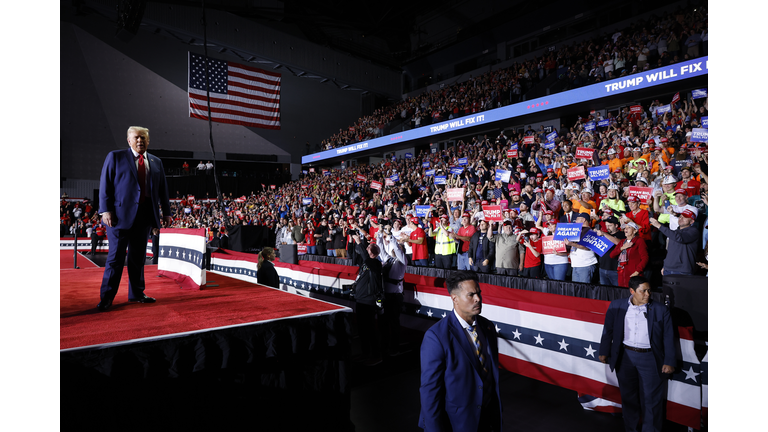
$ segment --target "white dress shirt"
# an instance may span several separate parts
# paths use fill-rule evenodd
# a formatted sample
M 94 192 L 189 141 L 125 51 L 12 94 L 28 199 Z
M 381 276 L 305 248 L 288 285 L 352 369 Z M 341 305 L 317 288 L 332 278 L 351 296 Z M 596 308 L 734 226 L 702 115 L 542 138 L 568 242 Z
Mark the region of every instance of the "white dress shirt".
M 632 297 L 628 299 L 629 305 L 624 322 L 624 345 L 636 348 L 645 349 L 651 348 L 648 330 L 647 314 L 648 308 L 648 304 L 637 306 L 632 303 Z

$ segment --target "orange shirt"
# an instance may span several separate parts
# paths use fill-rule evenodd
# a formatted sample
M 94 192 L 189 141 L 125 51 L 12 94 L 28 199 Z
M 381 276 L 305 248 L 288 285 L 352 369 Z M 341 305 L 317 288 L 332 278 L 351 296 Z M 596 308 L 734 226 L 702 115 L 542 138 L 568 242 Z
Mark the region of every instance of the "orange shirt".
M 590 209 L 584 208 L 581 204 L 577 199 L 571 199 L 573 210 L 574 211 L 578 213 L 584 212 L 585 213 L 590 213 Z M 586 203 L 592 206 L 592 210 L 597 208 L 597 206 L 594 200 L 590 200 Z

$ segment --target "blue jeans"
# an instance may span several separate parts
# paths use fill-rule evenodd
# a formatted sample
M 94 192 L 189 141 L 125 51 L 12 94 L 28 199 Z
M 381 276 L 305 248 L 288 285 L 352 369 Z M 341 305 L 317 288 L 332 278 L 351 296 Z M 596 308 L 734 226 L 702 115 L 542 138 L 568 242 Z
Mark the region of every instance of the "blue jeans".
M 591 283 L 593 275 L 598 264 L 594 264 L 589 266 L 583 267 L 572 267 L 572 281 L 574 282 Z
M 458 270 L 470 270 L 469 261 L 468 263 L 469 257 L 468 252 L 464 252 L 466 253 L 461 253 L 457 254 L 457 266 Z
M 599 269 L 600 284 L 603 285 L 614 286 L 618 286 L 618 272 L 609 270 Z
M 336 256 L 335 249 L 328 249 L 327 252 L 327 256 Z
M 427 265 L 428 260 L 426 259 L 420 259 L 418 260 L 413 260 L 413 265 L 416 266 L 422 266 L 426 267 Z
M 565 280 L 567 270 L 569 264 L 565 263 L 561 264 L 545 264 L 544 266 L 547 277 L 551 280 Z
M 317 253 L 317 247 L 315 246 L 307 246 L 307 254 L 316 255 Z

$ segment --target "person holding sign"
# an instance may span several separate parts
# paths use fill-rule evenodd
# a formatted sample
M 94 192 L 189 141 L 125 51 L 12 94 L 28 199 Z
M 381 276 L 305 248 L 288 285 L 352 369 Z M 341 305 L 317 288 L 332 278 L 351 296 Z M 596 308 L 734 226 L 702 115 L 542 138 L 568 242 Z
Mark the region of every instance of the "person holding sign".
M 602 256 L 598 258 L 598 263 L 600 282 L 601 285 L 614 286 L 619 286 L 618 271 L 618 258 L 613 258 L 610 253 L 615 247 L 615 246 Z M 597 226 L 594 231 L 596 235 L 604 237 L 616 245 L 625 238 L 625 234 L 619 230 L 620 224 L 619 220 L 615 216 L 611 216 L 601 222 L 605 229 L 604 231 Z
M 539 229 L 534 227 L 529 230 L 523 230 L 518 235 L 518 242 L 522 243 L 525 247 L 524 259 L 523 260 L 524 263 L 521 275 L 525 277 L 539 279 L 541 275 L 541 270 L 542 254 L 543 250 L 542 246 L 542 242 Z
M 648 255 L 646 245 L 644 240 L 638 236 L 639 226 L 633 222 L 630 221 L 622 226 L 626 238 L 621 240 L 610 252 L 611 258 L 618 259 L 617 272 L 618 270 L 618 286 L 627 287 L 629 282 L 630 277 L 638 276 L 642 276 L 648 261 Z
M 437 268 L 450 269 L 453 259 L 453 257 L 456 253 L 456 243 L 451 236 L 454 232 L 452 227 L 450 225 L 448 215 L 444 214 L 440 216 L 440 223 L 434 230 L 430 224 L 428 235 L 431 237 L 436 237 L 435 242 L 435 265 Z
M 570 247 L 570 258 L 572 269 L 572 282 L 591 283 L 598 261 L 595 253 L 587 247 L 575 242 L 565 239 L 565 244 Z M 575 222 L 583 225 L 581 237 L 590 229 L 589 225 L 590 217 L 588 213 L 579 213 Z
M 456 240 L 460 241 L 460 245 L 457 252 L 457 266 L 458 270 L 470 270 L 469 255 L 470 241 L 476 230 L 475 226 L 470 224 L 470 220 L 471 216 L 468 212 L 464 212 L 461 218 L 461 226 L 458 230 L 452 237 Z
M 492 227 L 489 225 L 487 236 L 489 241 L 495 244 L 496 267 L 498 275 L 517 276 L 519 271 L 523 270 L 522 262 L 520 258 L 525 252 L 525 247 L 518 242 L 518 237 L 513 234 L 513 222 L 510 220 L 505 220 L 502 225 L 501 230 L 497 235 L 493 235 Z
M 607 198 L 600 201 L 601 209 L 608 208 L 618 212 L 625 212 L 626 208 L 624 203 L 619 197 L 618 191 L 618 187 L 615 183 L 608 186 Z
M 412 248 L 412 262 L 414 266 L 427 266 L 428 258 L 428 252 L 425 232 L 418 224 L 420 220 L 416 217 L 411 217 L 408 221 L 408 227 L 410 231 L 409 237 L 403 239 L 404 242 L 410 244 Z
M 639 231 L 638 235 L 643 239 L 649 242 L 651 241 L 651 232 L 649 220 L 649 212 L 640 208 L 640 199 L 636 196 L 631 196 L 626 200 L 628 201 L 629 211 L 623 215 L 621 219 L 624 224 L 631 222 L 635 223 L 637 226 Z

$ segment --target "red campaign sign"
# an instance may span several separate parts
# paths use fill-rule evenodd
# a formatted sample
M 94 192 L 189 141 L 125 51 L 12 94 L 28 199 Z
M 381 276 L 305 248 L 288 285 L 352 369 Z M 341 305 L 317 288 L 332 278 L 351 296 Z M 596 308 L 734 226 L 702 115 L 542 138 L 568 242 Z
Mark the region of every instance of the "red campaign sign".
M 309 172 L 311 173 L 315 172 L 315 169 L 313 168 L 309 168 Z
M 193 209 L 194 208 L 196 210 L 200 210 L 201 208 L 201 206 L 199 205 L 194 205 Z
M 542 246 L 544 255 L 551 255 L 557 252 L 566 252 L 566 246 L 563 240 L 554 240 L 554 236 L 546 236 L 542 238 Z
M 382 187 L 382 183 L 381 182 L 373 181 L 371 183 L 371 188 L 375 189 L 380 191 Z
M 270 189 L 274 190 L 275 188 L 276 190 L 276 185 L 270 185 Z
M 297 254 L 306 254 L 307 252 L 307 245 L 305 244 L 298 244 L 297 247 Z
M 641 203 L 645 204 L 653 195 L 653 188 L 645 187 L 629 186 L 629 196 L 637 196 L 640 200 Z
M 517 158 L 518 156 L 518 150 L 516 149 L 511 149 L 507 151 L 507 158 Z
M 642 113 L 643 111 L 643 109 L 641 105 L 635 105 L 630 107 L 630 112 L 633 114 L 638 113 Z
M 483 206 L 484 220 L 489 221 L 499 221 L 503 220 L 502 210 L 500 205 L 491 206 L 489 205 Z
M 189 195 L 188 197 L 188 201 L 194 201 L 195 199 L 196 198 L 192 195 Z
M 465 188 L 448 188 L 447 190 L 446 188 L 447 196 L 447 201 L 464 201 L 465 192 Z
M 576 153 L 575 156 L 576 159 L 591 159 L 595 150 L 593 149 L 585 148 L 581 147 L 577 147 Z
M 235 214 L 239 216 L 240 215 L 243 213 L 239 210 L 237 210 L 236 209 Z
M 523 143 L 526 144 L 533 144 L 535 139 L 536 138 L 532 135 L 528 135 L 530 136 L 525 136 L 523 139 Z
M 390 178 L 386 178 L 385 181 L 385 186 L 394 186 L 394 180 L 393 182 Z
M 567 170 L 567 176 L 569 181 L 572 181 L 586 178 L 584 166 L 580 166 L 572 168 L 571 168 Z
M 307 188 L 310 186 L 305 184 L 303 185 L 301 185 L 301 187 L 302 189 Z
M 356 176 L 356 180 L 365 181 L 366 179 L 366 177 L 365 176 L 361 174 L 357 174 Z

